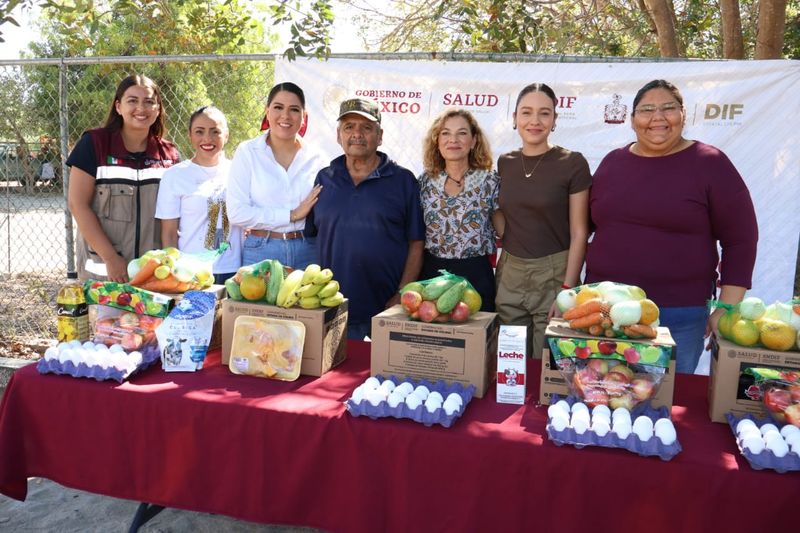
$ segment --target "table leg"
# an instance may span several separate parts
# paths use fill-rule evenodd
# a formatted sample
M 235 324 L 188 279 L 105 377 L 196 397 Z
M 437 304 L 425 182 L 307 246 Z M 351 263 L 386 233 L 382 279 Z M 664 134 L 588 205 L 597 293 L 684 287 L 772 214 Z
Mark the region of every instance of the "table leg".
M 136 533 L 138 529 L 163 510 L 166 508 L 160 505 L 153 505 L 142 501 L 136 511 L 129 529 L 129 533 Z

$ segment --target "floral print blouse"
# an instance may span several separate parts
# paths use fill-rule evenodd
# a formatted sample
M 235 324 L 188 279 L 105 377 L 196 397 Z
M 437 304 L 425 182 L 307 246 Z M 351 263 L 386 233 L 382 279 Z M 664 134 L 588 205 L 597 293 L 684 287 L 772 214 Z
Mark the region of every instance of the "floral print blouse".
M 488 255 L 496 251 L 495 231 L 491 221 L 491 215 L 498 208 L 499 184 L 499 176 L 495 171 L 471 169 L 464 175 L 464 186 L 461 192 L 454 196 L 448 196 L 444 190 L 447 174 L 443 171 L 434 177 L 426 172 L 419 177 L 421 199 L 426 227 L 426 240 L 425 247 L 432 255 L 442 258 L 464 258 Z

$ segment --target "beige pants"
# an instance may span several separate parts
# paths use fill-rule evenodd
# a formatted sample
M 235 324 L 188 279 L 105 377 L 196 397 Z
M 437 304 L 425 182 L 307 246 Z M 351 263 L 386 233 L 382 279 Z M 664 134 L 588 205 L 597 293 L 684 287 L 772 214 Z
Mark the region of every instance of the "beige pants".
M 496 308 L 501 324 L 510 325 L 524 325 L 528 327 L 528 354 L 537 359 L 541 358 L 544 345 L 544 334 L 547 323 L 547 315 L 564 281 L 568 254 L 567 250 L 548 256 L 532 259 L 525 259 L 516 257 L 503 250 L 496 271 L 497 292 L 496 297 Z

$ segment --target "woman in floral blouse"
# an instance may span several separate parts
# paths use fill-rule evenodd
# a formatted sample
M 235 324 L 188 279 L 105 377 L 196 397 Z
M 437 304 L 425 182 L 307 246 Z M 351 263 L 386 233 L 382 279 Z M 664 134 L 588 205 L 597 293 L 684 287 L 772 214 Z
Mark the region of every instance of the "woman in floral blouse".
M 437 117 L 428 131 L 423 146 L 424 172 L 419 178 L 426 229 L 426 237 L 424 263 L 420 278 L 425 279 L 437 276 L 440 269 L 465 277 L 482 296 L 482 311 L 494 311 L 495 283 L 490 257 L 496 250 L 496 234 L 502 235 L 504 220 L 498 208 L 499 180 L 497 173 L 492 170 L 492 157 L 489 144 L 473 115 L 464 109 L 450 109 Z

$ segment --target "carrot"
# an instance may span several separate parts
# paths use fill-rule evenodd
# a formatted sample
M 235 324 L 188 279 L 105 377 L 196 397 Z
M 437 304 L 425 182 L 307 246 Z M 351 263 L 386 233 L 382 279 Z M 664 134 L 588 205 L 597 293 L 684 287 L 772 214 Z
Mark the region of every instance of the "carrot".
M 596 313 L 600 313 L 603 308 L 603 304 L 601 300 L 597 299 L 592 299 L 564 312 L 562 316 L 566 320 L 570 321 Z
M 656 330 L 650 326 L 639 324 L 633 324 L 635 325 L 626 326 L 622 327 L 622 331 L 629 337 L 634 338 L 656 338 L 657 334 Z
M 141 286 L 141 284 L 153 276 L 155 270 L 160 264 L 160 262 L 154 259 L 149 259 L 128 283 L 134 286 Z
M 174 293 L 176 288 L 179 286 L 180 282 L 178 279 L 171 275 L 162 280 L 160 280 L 153 278 L 142 284 L 141 288 L 154 292 L 165 293 Z
M 601 325 L 597 324 L 593 324 L 595 325 L 590 326 L 588 330 L 588 334 L 595 336 L 599 336 L 603 334 L 604 329 Z
M 602 313 L 598 312 L 594 312 L 594 313 L 570 320 L 570 328 L 575 329 L 588 328 L 594 325 L 599 325 L 603 319 Z
M 604 329 L 604 336 L 610 338 L 615 338 L 617 335 L 615 331 L 610 327 Z

